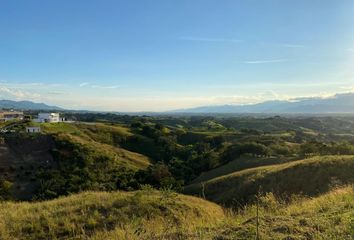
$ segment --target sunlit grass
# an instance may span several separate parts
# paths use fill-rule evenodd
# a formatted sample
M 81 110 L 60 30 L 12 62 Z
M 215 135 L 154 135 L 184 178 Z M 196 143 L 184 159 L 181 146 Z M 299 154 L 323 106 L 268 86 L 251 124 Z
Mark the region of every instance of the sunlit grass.
M 60 198 L 52 201 L 33 203 L 0 203 L 0 239 L 8 240 L 13 239 L 107 239 L 206 239 L 255 239 L 256 235 L 257 205 L 247 205 L 237 211 L 223 209 L 217 205 L 198 198 L 176 194 L 169 191 L 159 191 L 147 189 L 136 192 L 116 192 L 112 193 L 98 192 L 88 192 Z M 294 195 L 289 203 L 278 199 L 272 193 L 259 198 L 258 210 L 259 234 L 260 239 L 352 239 L 354 235 L 354 192 L 351 186 L 337 189 L 316 198 L 306 198 Z
M 239 202 L 246 203 L 254 200 L 254 195 L 261 191 L 268 192 L 272 191 L 283 196 L 289 197 L 293 194 L 304 194 L 308 196 L 316 196 L 327 191 L 334 185 L 354 184 L 354 156 L 348 156 L 341 155 L 337 156 L 321 156 L 280 164 L 251 168 L 216 177 L 203 183 L 196 183 L 186 187 L 185 192 L 191 194 L 202 196 L 202 188 L 207 199 L 230 206 L 236 206 Z

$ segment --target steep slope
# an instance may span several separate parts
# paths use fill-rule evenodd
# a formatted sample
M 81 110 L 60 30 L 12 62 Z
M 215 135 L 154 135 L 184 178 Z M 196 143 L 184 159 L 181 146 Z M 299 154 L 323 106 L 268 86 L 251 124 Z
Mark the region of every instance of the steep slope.
M 131 134 L 126 128 L 118 126 L 112 126 L 101 124 L 71 124 L 67 123 L 49 124 L 41 124 L 42 134 L 27 134 L 21 131 L 27 123 L 19 123 L 16 127 L 17 132 L 0 135 L 0 182 L 6 181 L 12 184 L 11 189 L 4 194 L 0 194 L 0 198 L 22 200 L 43 199 L 51 198 L 85 190 L 109 190 L 137 188 L 138 183 L 134 181 L 134 175 L 137 171 L 148 168 L 151 159 L 141 154 L 129 151 L 115 144 Z
M 34 138 L 30 136 L 13 134 L 15 135 L 8 135 L 4 138 L 0 138 L 0 178 L 4 179 L 13 183 L 12 190 L 12 195 L 19 199 L 29 200 L 33 195 L 35 190 L 38 185 L 36 181 L 36 173 L 38 169 L 50 168 L 57 166 L 51 154 L 51 149 L 53 149 L 54 145 L 53 139 L 49 136 L 39 136 Z
M 202 195 L 203 190 L 207 199 L 215 202 L 233 206 L 250 202 L 258 192 L 272 192 L 279 196 L 287 197 L 292 194 L 302 194 L 310 196 L 314 196 L 328 191 L 332 185 L 339 184 L 349 184 L 354 183 L 354 156 L 321 156 L 297 161 L 289 163 L 274 165 L 248 169 L 212 179 L 203 184 L 199 183 L 193 184 L 185 188 L 185 193 L 198 195 Z
M 132 135 L 129 131 L 129 129 L 121 126 L 112 126 L 98 123 L 92 124 L 86 124 L 82 123 L 78 124 L 66 123 L 58 123 L 54 124 L 41 124 L 41 127 L 45 133 L 53 135 L 57 140 L 77 143 L 88 149 L 91 149 L 100 153 L 103 155 L 109 155 L 116 159 L 123 166 L 134 169 L 143 169 L 150 165 L 150 159 L 144 155 L 127 150 L 119 146 L 119 142 Z

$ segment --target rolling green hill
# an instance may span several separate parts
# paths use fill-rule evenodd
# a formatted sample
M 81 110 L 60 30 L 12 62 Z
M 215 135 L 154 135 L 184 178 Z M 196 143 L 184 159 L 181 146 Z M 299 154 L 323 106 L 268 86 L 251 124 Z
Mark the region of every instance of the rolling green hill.
M 109 156 L 114 158 L 119 163 L 127 168 L 138 169 L 143 169 L 150 165 L 150 159 L 144 155 L 127 150 L 119 146 L 118 143 L 123 139 L 132 135 L 129 130 L 130 129 L 120 126 L 114 126 L 99 123 L 91 124 L 86 124 L 82 123 L 78 124 L 62 123 L 57 123 L 55 124 L 40 124 L 41 127 L 44 133 L 54 135 L 57 140 L 76 143 L 81 145 L 104 156 Z
M 104 115 L 99 115 L 101 122 L 41 123 L 42 134 L 25 134 L 25 126 L 36 123 L 22 121 L 12 125 L 10 132 L 0 134 L 0 225 L 0 239 L 172 239 L 208 239 L 213 240 L 256 239 L 256 226 L 259 222 L 259 239 L 352 239 L 354 235 L 354 194 L 351 186 L 354 182 L 354 144 L 347 135 L 342 139 L 337 127 L 348 129 L 346 122 L 332 122 L 335 137 L 331 132 L 316 130 L 317 123 L 329 123 L 329 119 L 313 119 L 310 126 L 302 127 L 305 120 L 279 118 L 255 119 L 249 122 L 245 119 L 195 118 L 190 119 L 118 116 L 110 115 L 116 121 L 104 121 Z M 240 125 L 253 123 L 263 127 L 262 122 L 283 128 L 268 131 Z M 176 193 L 182 191 L 186 194 L 199 196 L 211 201 Z M 24 200 L 32 202 L 11 202 L 11 200 Z
M 234 172 L 243 170 L 245 169 L 258 167 L 263 166 L 278 164 L 291 161 L 294 159 L 285 158 L 267 157 L 260 157 L 241 156 L 241 157 L 223 165 L 219 167 L 203 173 L 191 183 L 198 183 L 207 181 L 212 179 L 218 177 L 229 174 Z
M 198 234 L 198 228 L 205 226 L 215 226 L 217 222 L 225 218 L 222 208 L 215 204 L 193 197 L 180 195 L 170 192 L 160 192 L 152 190 L 145 190 L 136 192 L 118 192 L 114 193 L 94 192 L 87 192 L 46 202 L 30 203 L 0 203 L 0 238 L 5 240 L 16 239 L 36 240 L 45 239 L 168 239 L 183 239 L 188 238 L 189 234 Z
M 113 193 L 95 192 L 87 192 L 49 201 L 29 203 L 25 202 L 17 203 L 6 202 L 0 203 L 0 239 L 7 240 L 13 239 L 24 240 L 60 239 L 121 240 L 148 240 L 153 239 L 178 240 L 182 239 L 191 240 L 201 239 L 208 240 L 222 239 L 227 240 L 236 239 L 245 240 L 256 239 L 257 205 L 249 205 L 239 212 L 225 211 L 218 205 L 193 197 L 176 194 L 168 191 L 158 191 L 146 189 L 136 192 L 117 192 Z M 260 198 L 258 206 L 259 238 L 267 240 L 300 239 L 352 239 L 354 235 L 354 192 L 352 187 L 347 187 L 334 190 L 314 199 L 300 198 L 292 199 L 290 205 L 277 200 L 272 193 Z
M 197 183 L 190 185 L 185 188 L 185 193 L 197 195 L 201 196 L 204 183 L 204 194 L 206 198 L 212 201 L 230 206 L 235 206 L 252 201 L 259 191 L 264 192 L 272 192 L 279 196 L 287 197 L 293 194 L 303 194 L 309 196 L 315 196 L 328 191 L 332 185 L 350 184 L 354 183 L 354 156 L 321 156 L 282 164 L 252 168 L 236 172 L 212 179 L 203 183 Z
M 117 144 L 132 135 L 127 128 L 117 125 L 95 124 L 50 123 L 40 124 L 18 122 L 14 127 L 14 133 L 8 133 L 0 135 L 0 182 L 5 181 L 11 183 L 10 193 L 4 197 L 19 200 L 43 199 L 57 197 L 59 193 L 63 195 L 84 190 L 102 190 L 125 189 L 139 185 L 133 180 L 135 172 L 147 169 L 150 165 L 151 160 L 144 155 L 130 151 Z M 27 124 L 41 126 L 42 134 L 25 134 L 24 129 Z M 0 193 L 0 199 L 5 196 Z

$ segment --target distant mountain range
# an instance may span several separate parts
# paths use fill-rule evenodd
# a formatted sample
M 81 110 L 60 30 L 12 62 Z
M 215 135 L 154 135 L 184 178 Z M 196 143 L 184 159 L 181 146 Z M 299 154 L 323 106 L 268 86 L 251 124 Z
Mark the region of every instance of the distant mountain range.
M 354 113 L 354 93 L 347 93 L 343 94 L 337 94 L 332 97 L 326 98 L 315 97 L 313 98 L 302 98 L 294 99 L 287 101 L 273 100 L 275 101 L 267 101 L 260 103 L 256 104 L 240 105 L 229 105 L 209 106 L 205 106 L 187 109 L 183 109 L 172 111 L 174 113 Z
M 50 106 L 43 103 L 37 103 L 29 101 L 20 101 L 4 100 L 0 100 L 0 109 L 5 109 L 24 110 L 63 110 L 62 108 L 55 106 Z
M 337 94 L 332 97 L 324 98 L 317 97 L 309 98 L 300 98 L 288 100 L 287 101 L 281 100 L 266 101 L 261 103 L 242 105 L 229 105 L 207 106 L 185 109 L 180 109 L 162 113 L 162 114 L 169 113 L 176 113 L 180 114 L 187 113 L 187 114 L 198 113 L 202 114 L 206 113 L 264 113 L 268 114 L 295 113 L 303 114 L 314 113 L 354 113 L 354 93 L 346 93 L 342 94 Z M 29 110 L 64 110 L 64 109 L 56 106 L 52 106 L 42 103 L 37 103 L 29 101 L 0 100 L 0 109 Z

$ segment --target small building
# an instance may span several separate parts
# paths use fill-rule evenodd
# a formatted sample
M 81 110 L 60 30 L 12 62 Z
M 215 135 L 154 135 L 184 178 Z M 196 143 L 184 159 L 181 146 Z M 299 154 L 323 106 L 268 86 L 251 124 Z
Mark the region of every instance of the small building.
M 35 121 L 41 123 L 57 123 L 61 121 L 59 113 L 40 113 L 39 112 L 38 117 Z
M 0 111 L 0 121 L 3 122 L 14 120 L 23 120 L 24 116 L 23 112 L 13 111 Z
M 29 133 L 40 133 L 41 132 L 41 128 L 36 126 L 32 126 L 30 127 L 26 127 L 26 132 Z

